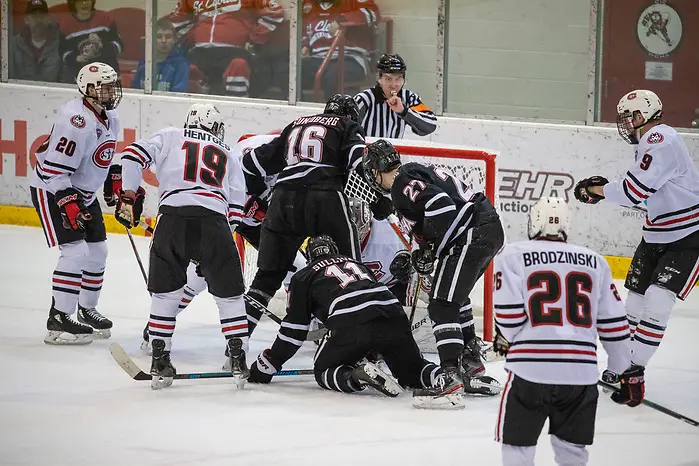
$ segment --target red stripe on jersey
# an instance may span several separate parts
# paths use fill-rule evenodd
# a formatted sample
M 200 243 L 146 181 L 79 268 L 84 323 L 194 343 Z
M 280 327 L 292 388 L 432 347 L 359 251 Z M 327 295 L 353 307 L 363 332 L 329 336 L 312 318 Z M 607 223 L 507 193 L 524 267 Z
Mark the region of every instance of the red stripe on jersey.
M 503 427 L 501 423 L 503 412 L 503 407 L 505 403 L 505 399 L 509 393 L 511 387 L 512 377 L 513 376 L 512 372 L 509 372 L 508 378 L 502 393 L 499 409 L 497 424 L 496 441 L 502 441 L 502 435 Z
M 597 356 L 595 351 L 560 349 L 512 349 L 508 351 L 508 354 L 526 353 L 535 354 L 578 354 L 582 355 Z
M 689 215 L 675 219 L 664 221 L 666 222 L 653 222 L 646 218 L 646 225 L 655 227 L 660 226 L 665 226 L 686 221 L 699 217 L 699 210 Z
M 81 282 L 77 282 L 63 279 L 55 278 L 55 276 L 52 280 L 53 283 L 74 286 L 79 287 L 81 286 Z
M 680 298 L 685 299 L 688 295 L 692 288 L 693 288 L 699 277 L 699 259 L 695 265 L 694 271 L 682 292 L 681 291 Z
M 497 313 L 496 314 L 496 318 L 499 319 L 510 319 L 521 318 L 525 317 L 526 314 L 523 312 L 519 314 L 506 315 Z
M 45 168 L 43 167 L 39 164 L 37 164 L 39 168 L 41 171 L 52 175 L 56 175 L 67 174 L 67 172 L 62 172 Z
M 236 330 L 247 329 L 248 325 L 247 323 L 243 324 L 226 327 L 222 327 L 222 333 L 228 332 L 234 330 Z
M 142 161 L 145 166 L 146 163 L 146 158 L 134 149 L 129 146 L 124 150 L 124 151 L 136 156 Z
M 56 246 L 56 241 L 52 230 L 53 226 L 48 215 L 46 205 L 46 201 L 45 194 L 43 189 L 37 189 L 39 196 L 39 205 L 41 214 L 43 219 L 43 223 L 48 234 L 49 242 L 50 246 Z
M 230 217 L 238 217 L 243 218 L 246 216 L 240 213 L 231 211 L 228 215 Z
M 103 283 L 103 279 L 95 280 L 87 279 L 83 277 L 82 281 L 84 282 L 82 283 L 93 284 L 99 284 Z
M 643 199 L 647 199 L 648 195 L 641 192 L 634 187 L 632 183 L 631 184 L 628 180 L 624 180 L 624 182 L 631 191 L 639 197 Z
M 169 330 L 174 330 L 176 325 L 172 324 L 163 324 L 151 322 L 149 322 L 149 327 L 151 327 Z
M 208 192 L 196 192 L 192 193 L 194 194 L 206 197 L 212 197 L 217 199 L 223 201 L 223 198 L 221 196 L 214 193 Z
M 660 334 L 647 331 L 641 328 L 637 328 L 635 332 L 649 337 L 659 338 L 662 339 L 664 334 Z
M 609 333 L 621 331 L 625 330 L 629 328 L 628 324 L 618 327 L 605 329 L 603 328 L 598 328 L 598 332 L 605 333 Z

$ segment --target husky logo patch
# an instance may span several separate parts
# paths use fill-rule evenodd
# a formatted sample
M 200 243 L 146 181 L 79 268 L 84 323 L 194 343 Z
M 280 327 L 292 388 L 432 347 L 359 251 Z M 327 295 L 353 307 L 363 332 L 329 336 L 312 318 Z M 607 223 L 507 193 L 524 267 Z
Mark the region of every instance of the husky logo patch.
M 659 133 L 655 132 L 648 136 L 648 143 L 651 144 L 656 144 L 661 143 L 664 139 L 663 135 Z
M 102 135 L 102 130 L 99 128 L 97 128 L 96 131 L 97 138 L 100 138 Z
M 114 155 L 116 146 L 116 141 L 110 140 L 111 141 L 106 141 L 99 146 L 95 151 L 92 158 L 95 165 L 100 168 L 108 168 L 110 165 Z
M 71 124 L 77 128 L 81 129 L 85 127 L 86 123 L 84 117 L 78 114 L 72 116 L 70 120 Z

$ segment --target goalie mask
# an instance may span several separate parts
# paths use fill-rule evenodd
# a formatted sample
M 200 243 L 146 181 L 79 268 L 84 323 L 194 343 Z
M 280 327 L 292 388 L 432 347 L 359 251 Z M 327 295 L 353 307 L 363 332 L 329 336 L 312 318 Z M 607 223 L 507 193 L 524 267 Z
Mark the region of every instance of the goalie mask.
M 654 92 L 647 90 L 635 90 L 623 96 L 620 100 L 617 106 L 617 126 L 619 134 L 627 143 L 635 145 L 639 143 L 640 137 L 640 129 L 651 121 L 658 120 L 662 117 L 662 103 L 659 98 Z
M 118 106 L 122 97 L 122 89 L 121 82 L 117 73 L 110 65 L 99 62 L 93 62 L 82 67 L 78 74 L 76 81 L 81 94 L 94 103 L 98 104 L 106 110 L 113 110 Z
M 337 246 L 331 237 L 327 235 L 313 236 L 309 239 L 306 250 L 308 255 L 308 263 L 314 262 L 318 259 L 328 255 L 334 255 L 339 253 Z
M 201 129 L 210 133 L 222 141 L 224 140 L 225 132 L 225 127 L 223 117 L 217 107 L 211 104 L 205 103 L 203 104 L 195 104 L 190 107 L 186 119 L 184 127 L 190 129 Z
M 362 162 L 365 181 L 373 188 L 377 191 L 388 194 L 390 191 L 382 186 L 377 179 L 377 175 L 390 172 L 397 168 L 401 165 L 400 155 L 390 142 L 381 139 L 366 146 Z
M 569 225 L 569 210 L 566 202 L 563 198 L 543 197 L 530 208 L 528 223 L 528 235 L 530 239 L 534 239 L 545 238 L 550 239 L 556 237 L 562 241 L 567 241 Z
M 350 213 L 352 220 L 357 228 L 360 242 L 362 245 L 370 232 L 372 215 L 369 205 L 366 201 L 358 198 L 350 198 L 349 201 L 350 209 Z

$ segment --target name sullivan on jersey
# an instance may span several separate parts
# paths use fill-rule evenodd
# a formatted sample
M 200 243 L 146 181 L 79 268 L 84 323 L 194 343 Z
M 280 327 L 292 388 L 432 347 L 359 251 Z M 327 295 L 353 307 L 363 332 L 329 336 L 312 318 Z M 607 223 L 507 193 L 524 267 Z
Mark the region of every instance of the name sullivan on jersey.
M 545 251 L 539 252 L 534 251 L 530 252 L 526 252 L 522 254 L 525 267 L 533 266 L 534 265 L 560 263 L 586 266 L 595 269 L 597 268 L 597 257 L 591 254 L 567 252 L 568 251 Z

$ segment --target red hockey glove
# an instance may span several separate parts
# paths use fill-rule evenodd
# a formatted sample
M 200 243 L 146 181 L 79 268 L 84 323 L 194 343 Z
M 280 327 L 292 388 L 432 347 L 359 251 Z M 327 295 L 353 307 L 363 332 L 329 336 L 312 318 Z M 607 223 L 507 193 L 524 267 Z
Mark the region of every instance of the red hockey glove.
M 612 400 L 620 404 L 625 404 L 631 407 L 636 407 L 643 401 L 645 392 L 644 373 L 644 366 L 633 365 L 620 376 L 620 388 L 611 395 Z
M 61 211 L 64 228 L 71 230 L 85 230 L 85 222 L 91 220 L 91 216 L 86 207 L 80 193 L 72 187 L 55 192 L 55 197 L 57 205 Z
M 106 205 L 110 207 L 116 206 L 119 195 L 122 189 L 122 169 L 120 165 L 111 165 L 103 187 L 103 195 Z
M 129 229 L 138 225 L 143 209 L 143 204 L 145 196 L 145 189 L 140 186 L 136 192 L 130 191 L 125 192 L 122 190 L 119 196 L 115 212 L 115 218 L 123 225 Z
M 246 217 L 262 222 L 266 214 L 268 207 L 268 202 L 255 195 L 251 195 L 248 199 L 244 207 L 244 210 Z

